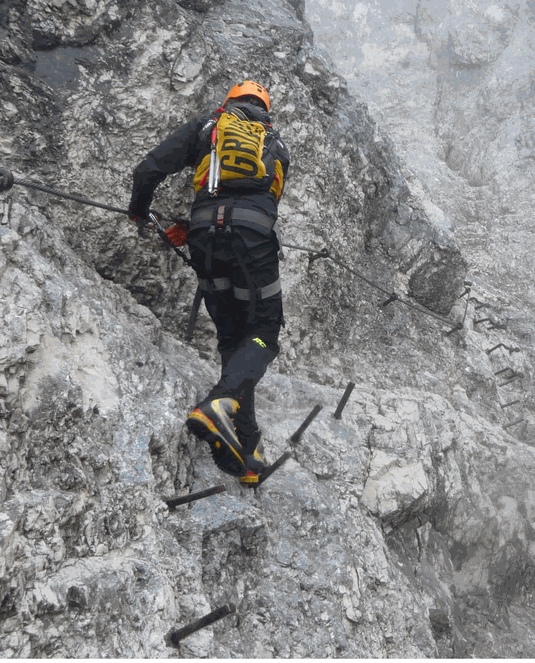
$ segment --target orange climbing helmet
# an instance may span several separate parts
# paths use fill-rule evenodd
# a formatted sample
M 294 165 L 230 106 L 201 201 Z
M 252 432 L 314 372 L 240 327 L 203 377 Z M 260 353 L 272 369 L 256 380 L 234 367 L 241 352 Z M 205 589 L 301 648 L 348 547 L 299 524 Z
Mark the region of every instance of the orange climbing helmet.
M 232 87 L 232 88 L 228 93 L 223 105 L 224 107 L 228 100 L 250 95 L 256 97 L 262 101 L 266 107 L 267 112 L 270 110 L 270 100 L 268 92 L 264 87 L 257 83 L 252 81 L 247 80 L 243 82 Z

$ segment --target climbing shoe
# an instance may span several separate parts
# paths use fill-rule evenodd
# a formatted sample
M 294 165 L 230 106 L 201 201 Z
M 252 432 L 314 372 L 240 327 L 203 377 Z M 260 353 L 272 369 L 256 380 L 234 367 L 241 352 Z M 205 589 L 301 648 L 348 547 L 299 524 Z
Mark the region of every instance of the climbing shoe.
M 246 437 L 241 435 L 238 430 L 238 438 L 245 452 L 245 459 L 247 467 L 247 471 L 244 475 L 240 476 L 240 483 L 253 487 L 258 483 L 267 464 L 264 455 L 263 445 L 261 441 L 261 431 L 258 429 Z
M 245 457 L 245 461 L 247 466 L 247 470 L 245 474 L 242 474 L 239 479 L 240 483 L 248 486 L 253 487 L 258 483 L 261 478 L 263 471 L 267 466 L 263 457 L 256 449 L 254 453 Z
M 208 442 L 215 463 L 220 470 L 231 475 L 240 477 L 247 473 L 246 453 L 237 437 L 233 422 L 234 416 L 239 407 L 238 401 L 229 397 L 224 397 L 203 401 L 191 412 L 186 421 L 187 428 L 199 438 Z

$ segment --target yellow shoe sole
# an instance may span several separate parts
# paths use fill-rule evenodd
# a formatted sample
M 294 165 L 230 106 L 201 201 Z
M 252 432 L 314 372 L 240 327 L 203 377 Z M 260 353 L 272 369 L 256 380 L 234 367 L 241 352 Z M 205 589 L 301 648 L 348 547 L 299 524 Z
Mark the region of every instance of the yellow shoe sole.
M 239 480 L 241 484 L 243 484 L 251 486 L 257 484 L 259 481 L 259 476 L 255 473 L 250 470 L 243 476 L 241 476 Z

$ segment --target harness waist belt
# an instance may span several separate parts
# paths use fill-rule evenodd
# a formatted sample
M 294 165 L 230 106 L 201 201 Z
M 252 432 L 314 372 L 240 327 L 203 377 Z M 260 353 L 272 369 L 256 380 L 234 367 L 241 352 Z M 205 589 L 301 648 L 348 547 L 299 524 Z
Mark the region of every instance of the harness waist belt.
M 267 215 L 256 211 L 244 208 L 232 208 L 230 215 L 233 225 L 242 225 L 266 234 L 270 234 L 276 222 Z M 208 228 L 213 224 L 213 209 L 200 210 L 194 213 L 189 224 L 189 231 Z
M 215 291 L 224 291 L 233 288 L 234 296 L 237 299 L 243 301 L 250 301 L 251 297 L 251 291 L 246 288 L 240 288 L 231 285 L 230 279 L 223 277 L 221 278 L 214 278 L 212 281 L 212 286 Z M 263 287 L 257 288 L 256 293 L 260 299 L 266 299 L 274 296 L 281 292 L 282 288 L 281 287 L 280 279 L 279 279 Z M 208 279 L 199 279 L 199 285 L 202 291 L 210 291 L 210 283 Z

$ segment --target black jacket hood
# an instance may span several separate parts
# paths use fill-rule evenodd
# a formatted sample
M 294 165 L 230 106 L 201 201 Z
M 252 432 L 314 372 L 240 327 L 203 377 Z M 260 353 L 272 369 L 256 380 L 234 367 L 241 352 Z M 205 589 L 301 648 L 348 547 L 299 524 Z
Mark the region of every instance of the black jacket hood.
M 261 108 L 253 104 L 240 101 L 231 101 L 226 104 L 225 109 L 226 111 L 231 112 L 235 109 L 244 113 L 249 120 L 262 122 L 264 124 L 271 125 L 271 119 L 269 114 Z

